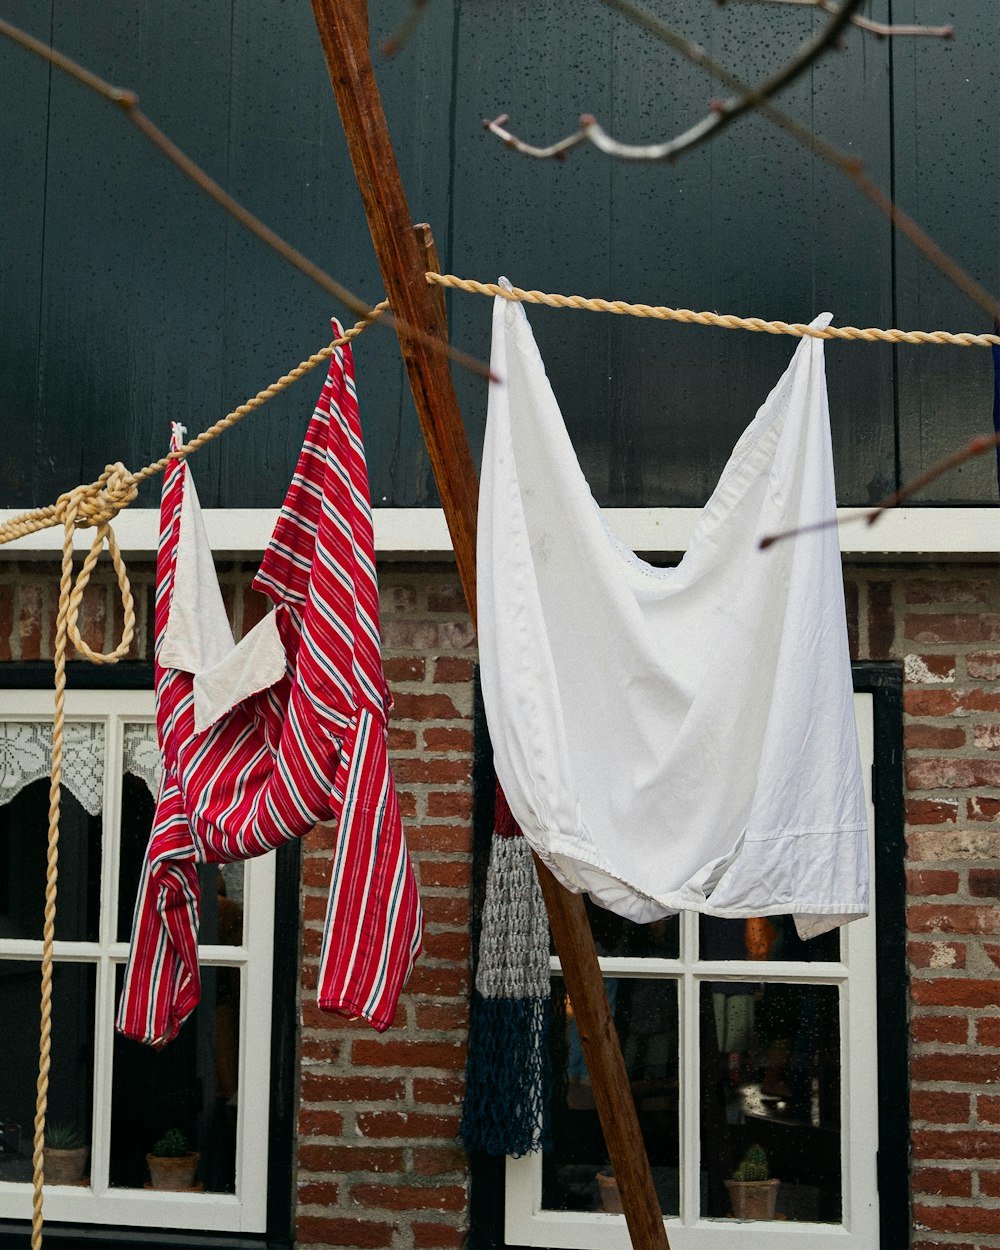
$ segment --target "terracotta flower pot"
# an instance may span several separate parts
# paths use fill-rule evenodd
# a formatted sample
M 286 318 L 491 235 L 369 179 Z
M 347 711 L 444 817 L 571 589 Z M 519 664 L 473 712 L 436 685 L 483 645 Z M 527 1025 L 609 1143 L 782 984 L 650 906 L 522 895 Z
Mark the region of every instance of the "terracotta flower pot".
M 733 1213 L 736 1218 L 751 1220 L 774 1220 L 776 1200 L 781 1180 L 772 1178 L 764 1181 L 746 1181 L 726 1180 L 725 1184 L 728 1191 Z
M 195 1173 L 201 1156 L 196 1151 L 186 1155 L 177 1157 L 157 1156 L 147 1153 L 146 1158 L 153 1190 L 185 1190 L 192 1187 Z
M 62 1149 L 44 1146 L 44 1176 L 47 1184 L 75 1184 L 82 1181 L 89 1153 L 89 1147 L 85 1145 L 69 1149 Z

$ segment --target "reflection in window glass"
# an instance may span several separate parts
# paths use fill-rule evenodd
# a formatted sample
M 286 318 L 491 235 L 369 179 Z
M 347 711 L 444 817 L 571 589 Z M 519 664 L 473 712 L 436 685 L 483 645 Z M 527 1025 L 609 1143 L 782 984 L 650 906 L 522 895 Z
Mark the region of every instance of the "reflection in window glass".
M 791 915 L 734 920 L 702 915 L 699 919 L 700 957 L 705 960 L 753 960 L 815 962 L 839 962 L 841 958 L 841 928 L 836 928 L 809 940 L 800 939 Z
M 0 808 L 0 938 L 42 940 L 49 799 L 48 778 L 32 781 Z M 64 785 L 61 795 L 58 912 L 56 936 L 61 941 L 98 941 L 102 821 L 100 814 L 91 816 Z
M 677 990 L 673 979 L 604 978 L 662 1211 L 674 1215 L 679 1209 L 678 1039 Z M 543 1207 L 561 1210 L 620 1210 L 602 1131 L 572 1011 L 561 977 L 552 982 L 553 1026 L 551 1032 L 553 1053 L 552 1152 L 543 1156 Z
M 600 957 L 622 957 L 677 958 L 679 953 L 679 916 L 675 915 L 647 924 L 636 924 L 593 902 L 585 895 L 584 901 L 597 952 Z M 551 954 L 555 954 L 555 947 L 550 945 Z
M 200 1157 L 194 1188 L 227 1194 L 235 1191 L 236 1135 L 238 1107 L 240 969 L 236 968 L 202 968 L 202 1000 L 171 1044 L 159 1051 L 117 1035 L 114 1042 L 110 1174 L 111 1185 L 139 1189 L 150 1182 L 145 1155 L 168 1129 L 179 1129 Z M 119 967 L 116 990 L 120 994 L 123 970 Z
M 0 1018 L 3 1022 L 3 1060 L 0 1088 L 0 1181 L 31 1181 L 33 1171 L 32 1158 L 39 1038 L 40 962 L 0 959 Z M 88 1146 L 91 1140 L 92 1111 L 95 969 L 92 965 L 56 963 L 53 972 L 52 1036 L 47 1121 L 50 1129 L 57 1125 L 76 1131 Z
M 776 1214 L 783 1220 L 838 1222 L 841 1218 L 840 1036 L 837 987 L 799 984 L 708 982 L 701 986 L 701 1114 L 703 1214 L 729 1217 L 733 1212 L 726 1182 L 751 1146 L 760 1146 L 766 1153 L 771 1176 L 779 1179 Z

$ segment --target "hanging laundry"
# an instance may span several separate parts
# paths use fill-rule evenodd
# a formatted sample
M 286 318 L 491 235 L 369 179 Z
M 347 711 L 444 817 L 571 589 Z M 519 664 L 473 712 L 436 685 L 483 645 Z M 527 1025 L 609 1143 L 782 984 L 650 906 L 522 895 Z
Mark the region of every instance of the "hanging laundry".
M 550 1073 L 548 1030 L 550 1004 L 549 931 L 545 907 L 529 847 L 516 825 L 499 785 L 495 792 L 494 825 L 482 918 L 474 992 L 471 1006 L 466 1086 L 460 1135 L 467 1150 L 517 1157 L 550 1146 Z
M 253 586 L 273 600 L 274 610 L 234 646 L 187 460 L 172 462 L 163 485 L 156 596 L 156 718 L 164 772 L 140 886 L 117 1026 L 124 1035 L 159 1046 L 172 1039 L 199 1000 L 197 864 L 251 858 L 305 834 L 319 822 L 338 821 L 338 830 L 320 960 L 319 1007 L 365 1018 L 378 1030 L 386 1029 L 420 946 L 421 912 L 387 757 L 386 718 L 391 705 L 380 659 L 378 601 L 368 485 L 349 346 L 336 348 L 286 498 Z
M 738 443 L 676 569 L 654 567 L 638 558 L 611 533 L 583 477 L 522 307 L 498 297 L 494 307 L 492 369 L 504 382 L 491 387 L 479 513 L 479 638 L 484 695 L 497 775 L 524 835 L 563 885 L 636 922 L 647 922 L 684 908 L 733 919 L 793 913 L 801 936 L 813 936 L 868 912 L 868 871 L 866 812 L 853 707 L 841 566 L 835 529 L 757 550 L 762 535 L 832 517 L 835 500 L 822 340 L 803 338 L 788 368 Z

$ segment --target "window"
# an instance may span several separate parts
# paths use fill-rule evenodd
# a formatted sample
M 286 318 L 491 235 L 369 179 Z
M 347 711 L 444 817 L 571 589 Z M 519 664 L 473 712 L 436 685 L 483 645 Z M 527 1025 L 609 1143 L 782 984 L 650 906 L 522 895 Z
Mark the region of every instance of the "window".
M 901 822 L 899 808 L 899 677 L 890 666 L 856 665 L 856 713 L 866 777 L 875 779 L 868 795 L 876 876 L 873 915 L 806 943 L 798 939 L 790 918 L 743 922 L 684 914 L 642 927 L 588 904 L 595 942 L 671 1244 L 729 1249 L 737 1226 L 741 1245 L 765 1247 L 778 1229 L 765 1219 L 734 1225 L 728 1179 L 750 1147 L 762 1147 L 775 1178 L 782 1245 L 801 1250 L 837 1243 L 864 1249 L 906 1245 L 905 1145 L 900 1152 L 903 1175 L 879 1174 L 880 1153 L 906 1137 L 905 1043 L 897 1025 L 902 1019 Z M 630 1245 L 579 1043 L 555 954 L 552 958 L 552 1152 L 476 1166 L 472 1211 L 482 1245 L 608 1248 Z
M 294 1003 L 279 1006 L 276 1033 L 247 1024 L 271 1019 L 276 879 L 286 895 L 295 889 L 297 864 L 273 855 L 242 863 L 201 866 L 201 1003 L 176 1040 L 159 1052 L 116 1035 L 113 1024 L 127 953 L 136 890 L 154 809 L 159 766 L 151 689 L 69 689 L 64 757 L 48 1123 L 75 1127 L 90 1148 L 84 1175 L 78 1182 L 46 1186 L 45 1219 L 58 1222 L 263 1234 L 289 1214 L 268 1208 L 269 1182 L 282 1167 L 290 1191 L 291 1108 L 275 1108 L 270 1091 L 290 1059 Z M 52 693 L 41 689 L 7 689 L 0 710 L 0 1013 L 4 1021 L 4 1074 L 0 1079 L 0 1219 L 30 1219 L 33 1127 Z M 145 1154 L 170 1127 L 182 1131 L 201 1157 L 193 1186 L 184 1192 L 151 1189 Z M 293 959 L 297 930 L 290 935 Z

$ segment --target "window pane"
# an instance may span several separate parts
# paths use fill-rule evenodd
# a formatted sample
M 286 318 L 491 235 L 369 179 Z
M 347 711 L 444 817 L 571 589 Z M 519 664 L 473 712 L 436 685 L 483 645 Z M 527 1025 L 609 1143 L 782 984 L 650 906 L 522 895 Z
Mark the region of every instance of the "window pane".
M 676 1214 L 679 1208 L 678 1062 L 677 983 L 667 979 L 608 978 L 604 979 L 663 1213 Z M 554 1150 L 543 1156 L 543 1207 L 563 1210 L 616 1210 L 616 1193 L 600 1123 L 573 1016 L 561 978 L 553 978 L 553 1074 L 552 1127 Z
M 235 1192 L 235 1155 L 238 1106 L 240 970 L 235 968 L 202 968 L 202 1001 L 174 1041 L 159 1051 L 117 1035 L 114 1041 L 110 1177 L 112 1186 L 139 1188 L 149 1183 L 146 1155 L 167 1129 L 180 1129 L 200 1158 L 194 1186 L 213 1192 Z M 117 969 L 117 991 L 120 995 L 123 969 Z
M 700 957 L 705 960 L 755 960 L 821 962 L 839 962 L 841 958 L 840 927 L 812 939 L 804 940 L 798 937 L 793 917 L 789 915 L 736 920 L 701 915 L 699 919 Z
M 675 915 L 647 924 L 636 924 L 592 902 L 589 897 L 583 896 L 598 956 L 626 956 L 665 958 L 677 958 L 679 953 L 679 916 Z M 553 944 L 552 953 L 556 953 Z
M 137 890 L 151 829 L 155 803 L 146 781 L 131 772 L 125 772 L 122 779 L 122 811 L 117 935 L 119 941 L 129 942 Z M 244 863 L 200 866 L 201 914 L 199 941 L 204 944 L 241 945 L 243 938 L 243 911 Z
M 701 1110 L 703 1211 L 713 1217 L 734 1213 L 726 1183 L 751 1147 L 760 1146 L 766 1154 L 771 1177 L 778 1179 L 776 1217 L 792 1221 L 840 1221 L 841 1215 L 840 1037 L 837 987 L 796 984 L 741 985 L 709 981 L 701 986 Z
M 32 781 L 0 808 L 0 938 L 42 939 L 49 795 L 48 778 Z M 101 867 L 101 815 L 91 816 L 64 785 L 61 792 L 56 938 L 65 941 L 97 941 L 99 936 L 99 898 Z
M 0 1121 L 2 1128 L 0 1159 L 0 1181 L 30 1181 L 32 1176 L 33 1129 L 39 1041 L 40 962 L 0 959 L 0 1018 L 3 1022 L 3 1063 L 0 1072 Z M 88 1145 L 91 1139 L 95 976 L 94 965 L 57 963 L 53 972 L 52 1037 L 47 1119 L 50 1130 L 57 1125 L 75 1129 Z

